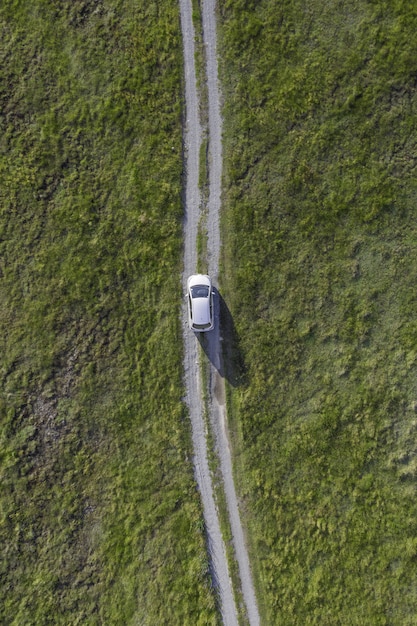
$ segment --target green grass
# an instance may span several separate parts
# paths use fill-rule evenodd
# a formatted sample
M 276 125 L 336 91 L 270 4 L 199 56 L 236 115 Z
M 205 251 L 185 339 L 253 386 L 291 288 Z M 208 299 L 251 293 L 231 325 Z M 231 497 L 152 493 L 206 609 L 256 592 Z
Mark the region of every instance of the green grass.
M 412 2 L 269 2 L 227 3 L 221 9 L 221 68 L 224 90 L 225 173 L 224 254 L 224 295 L 236 325 L 234 357 L 244 375 L 241 384 L 228 391 L 237 467 L 236 476 L 242 496 L 261 610 L 265 624 L 411 624 L 415 621 L 417 532 L 416 486 L 417 326 L 415 287 L 417 277 L 416 172 L 417 155 L 415 138 L 417 49 L 415 38 L 417 12 Z
M 193 477 L 188 420 L 183 405 L 181 334 L 179 321 L 182 224 L 181 190 L 182 152 L 181 140 L 182 60 L 178 6 L 169 2 L 39 2 L 3 2 L 0 9 L 0 179 L 0 378 L 0 454 L 1 622 L 11 624 L 216 624 L 218 619 L 208 574 L 200 504 Z

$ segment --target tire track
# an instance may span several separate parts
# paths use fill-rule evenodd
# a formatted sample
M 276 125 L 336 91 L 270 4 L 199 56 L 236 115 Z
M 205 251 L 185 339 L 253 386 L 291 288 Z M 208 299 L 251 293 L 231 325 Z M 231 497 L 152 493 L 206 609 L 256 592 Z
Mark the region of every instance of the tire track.
M 239 570 L 242 594 L 250 625 L 259 626 L 260 620 L 251 573 L 249 559 L 240 518 L 237 498 L 233 479 L 232 462 L 227 432 L 227 420 L 225 400 L 225 382 L 221 374 L 221 343 L 219 322 L 210 334 L 209 341 L 210 376 L 210 418 L 219 458 L 235 554 Z M 222 121 L 220 107 L 220 97 L 218 81 L 218 74 L 215 0 L 203 0 L 203 34 L 206 56 L 206 70 L 208 95 L 209 159 L 209 192 L 207 225 L 208 229 L 208 253 L 209 273 L 217 284 L 221 241 L 220 237 L 219 220 L 221 205 L 222 161 Z

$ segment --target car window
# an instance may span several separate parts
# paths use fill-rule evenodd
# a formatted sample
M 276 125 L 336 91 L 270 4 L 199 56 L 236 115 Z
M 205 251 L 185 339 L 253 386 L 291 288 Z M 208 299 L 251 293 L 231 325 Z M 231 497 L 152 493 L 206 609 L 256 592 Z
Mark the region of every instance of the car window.
M 209 323 L 201 324 L 195 324 L 192 326 L 196 329 L 205 330 L 211 327 L 211 322 L 207 322 Z
M 209 295 L 209 290 L 208 286 L 202 285 L 197 285 L 192 287 L 191 288 L 191 292 L 192 298 L 203 298 L 203 297 L 207 298 Z

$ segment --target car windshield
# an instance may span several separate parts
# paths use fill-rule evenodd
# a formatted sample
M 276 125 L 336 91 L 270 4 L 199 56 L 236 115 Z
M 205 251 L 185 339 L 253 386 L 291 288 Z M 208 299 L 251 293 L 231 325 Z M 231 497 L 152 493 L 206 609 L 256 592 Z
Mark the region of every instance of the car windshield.
M 192 298 L 207 298 L 209 295 L 209 287 L 205 285 L 198 285 L 191 287 L 191 292 Z

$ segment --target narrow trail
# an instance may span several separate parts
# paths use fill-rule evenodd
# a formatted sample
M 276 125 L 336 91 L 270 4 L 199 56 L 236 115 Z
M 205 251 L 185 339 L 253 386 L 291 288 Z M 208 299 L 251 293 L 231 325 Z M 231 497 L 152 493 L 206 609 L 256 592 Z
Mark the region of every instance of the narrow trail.
M 225 547 L 221 533 L 219 519 L 214 499 L 213 488 L 207 453 L 207 435 L 203 412 L 202 392 L 198 357 L 199 353 L 196 337 L 188 330 L 186 304 L 184 304 L 183 311 L 184 369 L 187 394 L 186 399 L 191 419 L 195 475 L 202 499 L 212 580 L 218 594 L 223 623 L 228 626 L 238 625 L 236 609 L 228 567 Z M 191 0 L 180 0 L 182 33 L 183 37 L 186 107 L 185 144 L 186 187 L 185 196 L 183 289 L 185 294 L 187 276 L 196 272 L 197 264 L 197 234 L 200 215 L 199 170 L 199 157 L 201 141 L 201 127 L 199 117 L 199 102 L 196 85 L 194 31 L 192 16 Z
M 202 499 L 212 580 L 219 598 L 221 615 L 225 626 L 238 625 L 237 611 L 228 566 L 225 547 L 221 532 L 218 513 L 214 498 L 212 479 L 208 461 L 208 449 L 199 358 L 207 358 L 199 348 L 197 338 L 188 330 L 186 304 L 183 309 L 184 368 L 187 393 L 186 399 L 190 414 L 194 452 L 195 475 Z M 234 484 L 231 457 L 226 425 L 225 383 L 221 373 L 221 341 L 219 323 L 219 303 L 215 302 L 215 329 L 205 336 L 206 347 L 205 351 L 210 360 L 210 372 L 208 390 L 209 419 L 219 460 L 233 540 L 233 544 L 241 581 L 241 590 L 250 626 L 258 626 L 260 622 Z M 199 189 L 199 162 L 202 131 L 199 115 L 200 103 L 196 83 L 194 34 L 191 0 L 180 0 L 182 34 L 183 38 L 186 106 L 185 142 L 185 163 L 186 173 L 184 239 L 184 262 L 183 285 L 185 294 L 187 276 L 197 271 L 197 237 L 201 199 Z M 215 286 L 218 282 L 220 247 L 219 219 L 221 204 L 222 149 L 222 125 L 218 79 L 216 33 L 215 0 L 203 0 L 202 7 L 203 35 L 206 57 L 206 74 L 208 99 L 209 173 L 209 191 L 207 221 L 207 249 L 209 273 Z

